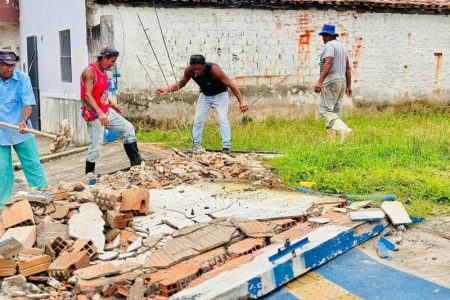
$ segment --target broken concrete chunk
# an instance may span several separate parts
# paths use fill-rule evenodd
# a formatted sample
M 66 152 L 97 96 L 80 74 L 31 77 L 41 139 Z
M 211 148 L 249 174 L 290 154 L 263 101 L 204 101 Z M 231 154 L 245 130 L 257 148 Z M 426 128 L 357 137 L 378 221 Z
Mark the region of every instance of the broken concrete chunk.
M 102 213 L 98 206 L 94 203 L 85 203 L 80 206 L 80 212 L 72 216 L 69 221 L 69 236 L 75 238 L 91 239 L 99 251 L 103 251 L 105 244 L 105 237 L 103 233 L 104 225 L 105 223 L 102 217 Z
M 325 224 L 330 222 L 330 218 L 320 217 L 316 217 L 314 218 L 308 218 L 307 220 L 312 223 L 319 224 Z
M 57 279 L 53 277 L 49 277 L 47 283 L 47 284 L 51 286 L 57 290 L 58 290 L 61 283 L 61 282 L 57 280 Z
M 144 245 L 150 248 L 154 247 L 162 238 L 163 236 L 163 234 L 155 234 L 150 236 L 146 239 L 143 241 L 143 245 Z
M 17 276 L 8 277 L 3 279 L 3 281 L 1 285 L 1 292 L 8 295 L 15 291 L 26 291 L 27 289 L 27 282 L 25 277 L 21 275 L 15 275 Z
M 36 226 L 32 225 L 34 226 L 25 226 L 19 227 L 9 228 L 2 237 L 2 239 L 7 239 L 11 237 L 13 237 L 20 243 L 25 247 L 32 248 L 36 240 Z
M 368 210 L 363 210 L 353 211 L 349 213 L 350 219 L 353 221 L 379 221 L 384 219 L 385 218 L 385 214 L 382 210 L 378 209 L 366 209 Z
M 393 225 L 400 225 L 411 224 L 412 222 L 408 214 L 400 201 L 384 201 L 381 207 L 387 215 L 391 221 Z
M 37 226 L 37 243 L 38 247 L 42 248 L 46 245 L 44 244 L 49 244 L 54 241 L 57 237 L 62 237 L 60 238 L 67 239 L 68 237 L 68 225 L 56 223 L 47 222 L 43 222 L 38 225 Z
M 347 208 L 350 210 L 357 210 L 361 208 L 367 207 L 367 206 L 371 205 L 372 201 L 371 200 L 367 200 L 365 201 L 356 201 L 352 202 L 350 206 Z
M 19 242 L 13 237 L 11 237 L 4 239 L 0 240 L 0 255 L 4 258 L 10 258 L 17 254 L 23 249 L 23 245 Z
M 103 261 L 107 261 L 112 260 L 118 257 L 119 253 L 115 251 L 107 251 L 109 252 L 105 252 L 99 255 L 98 258 Z
M 131 252 L 136 250 L 142 246 L 142 237 L 140 237 L 134 241 L 127 249 L 127 252 Z

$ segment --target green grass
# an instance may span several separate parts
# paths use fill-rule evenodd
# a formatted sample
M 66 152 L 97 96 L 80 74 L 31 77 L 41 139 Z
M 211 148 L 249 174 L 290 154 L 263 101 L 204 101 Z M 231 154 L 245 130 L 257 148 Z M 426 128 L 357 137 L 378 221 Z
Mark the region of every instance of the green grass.
M 346 114 L 343 119 L 355 131 L 343 147 L 330 140 L 324 128 L 323 120 L 316 117 L 307 117 L 301 120 L 287 120 L 272 118 L 259 122 L 238 123 L 233 125 L 233 150 L 281 151 L 285 154 L 268 162 L 288 185 L 295 186 L 300 180 L 317 182 L 315 189 L 323 192 L 355 194 L 396 194 L 401 201 L 411 197 L 412 203 L 405 206 L 411 214 L 424 216 L 450 214 L 450 109 L 448 105 L 435 105 L 420 103 L 410 103 L 397 106 L 374 107 L 354 110 Z M 182 132 L 155 130 L 150 132 L 140 131 L 137 136 L 140 141 L 162 141 L 166 146 L 188 149 L 191 143 L 188 129 Z M 204 133 L 204 147 L 220 149 L 220 137 L 216 126 L 206 126 Z

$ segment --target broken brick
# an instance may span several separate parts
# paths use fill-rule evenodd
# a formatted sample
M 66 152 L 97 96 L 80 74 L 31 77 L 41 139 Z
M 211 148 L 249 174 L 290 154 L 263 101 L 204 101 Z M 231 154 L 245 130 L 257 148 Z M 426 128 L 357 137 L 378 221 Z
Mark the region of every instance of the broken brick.
M 120 192 L 116 190 L 110 189 L 100 189 L 96 197 L 95 201 L 100 207 L 108 209 L 113 209 L 115 205 L 115 203 L 120 202 L 121 198 L 122 197 Z
M 101 292 L 104 297 L 109 297 L 113 296 L 116 291 L 116 287 L 111 285 L 109 285 L 104 287 L 103 287 Z
M 108 230 L 105 234 L 105 239 L 108 243 L 109 242 L 113 240 L 119 235 L 121 231 L 119 229 L 115 228 L 114 229 Z
M 75 270 L 85 267 L 89 266 L 89 256 L 86 251 L 74 252 L 69 252 L 65 251 L 49 266 L 48 271 L 49 275 L 58 278 L 69 278 Z
M 227 250 L 228 254 L 232 257 L 237 257 L 249 254 L 265 246 L 265 243 L 263 239 L 259 238 L 248 238 L 243 240 L 229 246 Z
M 134 215 L 144 215 L 148 214 L 149 206 L 149 191 L 145 188 L 133 188 L 124 191 L 122 195 L 122 201 L 120 209 L 120 212 L 130 212 Z
M 64 239 L 61 237 L 56 237 L 54 241 L 50 244 L 50 248 L 55 252 L 56 256 L 58 256 L 69 247 L 69 243 Z
M 69 193 L 68 191 L 54 190 L 50 190 L 45 192 L 51 195 L 51 200 L 54 201 L 63 200 L 68 198 L 69 197 Z
M 278 220 L 272 220 L 269 225 L 276 234 L 278 234 L 291 228 L 296 225 L 296 221 L 292 219 L 280 219 Z
M 12 276 L 16 274 L 17 270 L 17 264 L 15 260 L 13 259 L 0 259 L 0 276 L 3 277 Z
M 88 253 L 90 259 L 91 259 L 95 258 L 98 254 L 97 249 L 93 243 L 92 240 L 88 239 L 77 239 L 73 245 L 72 244 L 71 250 L 76 252 L 84 250 L 85 251 Z
M 263 222 L 258 221 L 256 220 L 252 220 L 254 221 L 250 221 L 238 222 L 236 224 L 242 232 L 244 232 L 247 236 L 255 238 L 270 237 L 274 236 L 274 233 L 270 226 Z
M 128 225 L 133 219 L 133 214 L 131 213 L 122 213 L 114 211 L 107 211 L 107 216 L 106 220 L 108 225 L 112 228 L 117 228 L 122 229 L 128 226 Z
M 33 212 L 31 206 L 27 200 L 21 200 L 6 206 L 3 210 L 2 214 L 3 226 L 6 229 L 11 227 L 20 225 L 21 226 L 34 225 L 34 217 Z
M 20 274 L 24 276 L 28 276 L 36 274 L 43 272 L 47 270 L 51 262 L 51 260 L 50 256 L 46 255 L 40 255 L 25 260 L 18 263 L 19 271 Z
M 117 285 L 117 287 L 115 295 L 117 295 L 121 296 L 126 297 L 128 296 L 129 290 L 128 288 L 122 285 Z
M 191 259 L 194 262 L 200 265 L 200 268 L 202 272 L 207 272 L 211 270 L 216 266 L 224 264 L 226 260 L 227 256 L 225 249 L 222 247 L 208 251 Z

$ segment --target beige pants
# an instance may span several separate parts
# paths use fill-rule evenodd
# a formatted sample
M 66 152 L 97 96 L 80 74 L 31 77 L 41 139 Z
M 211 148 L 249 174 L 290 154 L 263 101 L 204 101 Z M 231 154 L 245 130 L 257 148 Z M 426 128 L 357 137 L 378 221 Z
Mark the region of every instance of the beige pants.
M 344 95 L 346 90 L 346 82 L 334 82 L 322 87 L 319 104 L 319 112 L 321 116 L 325 118 L 326 126 L 327 128 L 331 128 L 335 120 L 338 119 L 341 114 L 341 108 Z

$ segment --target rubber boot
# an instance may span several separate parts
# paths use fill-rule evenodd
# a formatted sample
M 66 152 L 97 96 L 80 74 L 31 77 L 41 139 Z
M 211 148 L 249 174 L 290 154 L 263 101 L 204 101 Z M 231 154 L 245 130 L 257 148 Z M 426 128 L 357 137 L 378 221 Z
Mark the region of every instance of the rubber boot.
M 95 162 L 92 162 L 86 161 L 85 170 L 85 174 L 92 173 L 94 173 L 95 169 Z
M 337 132 L 339 132 L 341 137 L 340 142 L 341 146 L 343 144 L 348 136 L 352 131 L 341 119 L 336 119 L 336 120 L 332 126 L 331 129 Z
M 137 142 L 134 142 L 130 143 L 124 144 L 124 148 L 127 155 L 130 160 L 130 162 L 131 166 L 140 165 L 143 160 L 140 154 L 137 146 Z

